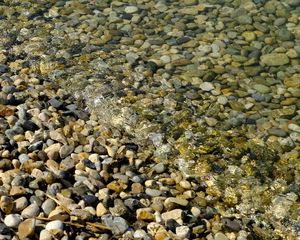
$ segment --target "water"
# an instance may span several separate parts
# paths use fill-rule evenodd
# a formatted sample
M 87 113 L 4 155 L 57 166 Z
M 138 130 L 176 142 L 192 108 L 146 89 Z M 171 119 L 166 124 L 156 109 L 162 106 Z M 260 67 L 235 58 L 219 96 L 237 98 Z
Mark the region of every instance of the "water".
M 299 1 L 140 1 L 136 2 L 114 1 L 83 1 L 52 1 L 48 2 L 18 1 L 6 2 L 1 5 L 0 12 L 5 18 L 5 22 L 1 27 L 6 48 L 11 52 L 11 58 L 19 56 L 21 64 L 30 66 L 31 75 L 56 82 L 62 88 L 68 91 L 105 126 L 125 135 L 134 142 L 156 162 L 165 162 L 178 166 L 186 174 L 200 177 L 207 186 L 207 193 L 216 199 L 216 208 L 226 216 L 245 216 L 256 221 L 266 221 L 266 225 L 295 234 L 299 221 L 299 153 L 299 103 L 299 75 Z M 126 5 L 138 5 L 138 12 L 126 13 Z M 261 55 L 276 54 L 272 62 L 262 61 Z M 9 66 L 16 72 L 20 71 L 19 64 Z M 281 221 L 281 225 L 277 226 L 275 221 Z

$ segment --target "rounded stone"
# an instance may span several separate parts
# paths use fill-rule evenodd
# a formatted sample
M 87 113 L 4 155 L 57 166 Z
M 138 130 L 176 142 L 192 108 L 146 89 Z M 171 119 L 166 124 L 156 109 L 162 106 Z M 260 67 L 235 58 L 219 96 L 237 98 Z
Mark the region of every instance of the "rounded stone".
M 215 240 L 229 240 L 227 236 L 224 234 L 220 232 L 219 232 L 215 234 L 214 239 Z
M 136 13 L 138 11 L 138 7 L 134 6 L 129 6 L 125 7 L 125 12 L 129 14 Z
M 64 223 L 60 220 L 53 220 L 55 221 L 51 221 L 47 223 L 45 229 L 50 232 L 54 230 L 63 231 L 64 227 Z
M 39 206 L 35 203 L 34 203 L 30 205 L 23 210 L 21 214 L 23 218 L 32 218 L 38 216 L 39 212 Z
M 19 214 L 11 214 L 7 215 L 4 219 L 4 224 L 9 227 L 13 228 L 17 228 L 20 223 L 22 218 L 21 217 Z
M 210 91 L 214 89 L 214 87 L 212 83 L 208 82 L 204 82 L 200 84 L 200 88 L 204 91 Z

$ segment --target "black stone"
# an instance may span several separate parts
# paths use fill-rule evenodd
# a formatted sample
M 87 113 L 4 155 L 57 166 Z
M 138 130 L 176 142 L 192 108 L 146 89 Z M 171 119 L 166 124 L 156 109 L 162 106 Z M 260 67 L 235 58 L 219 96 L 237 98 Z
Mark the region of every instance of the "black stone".
M 98 202 L 98 198 L 93 195 L 91 195 L 85 194 L 87 195 L 83 195 L 83 199 L 86 204 L 90 206 L 96 207 L 96 206 Z
M 156 72 L 158 69 L 158 65 L 152 61 L 149 61 L 147 64 L 147 68 L 150 69 L 151 72 L 156 73 Z
M 1 223 L 0 224 L 0 234 L 2 235 L 6 235 L 10 233 L 10 228 L 8 228 L 5 224 Z
M 175 233 L 176 231 L 176 227 L 177 227 L 181 226 L 175 221 L 177 220 L 172 219 L 168 219 L 170 220 L 167 220 L 165 224 L 167 228 L 168 229 Z
M 84 158 L 83 163 L 86 167 L 93 169 L 96 169 L 96 167 L 94 163 L 87 159 L 85 159 Z

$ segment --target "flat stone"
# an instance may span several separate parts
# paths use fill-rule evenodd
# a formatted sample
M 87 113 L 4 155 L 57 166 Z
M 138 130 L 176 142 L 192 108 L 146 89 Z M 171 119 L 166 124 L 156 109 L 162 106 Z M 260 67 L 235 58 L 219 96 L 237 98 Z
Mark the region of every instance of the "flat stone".
M 220 232 L 219 232 L 215 234 L 214 239 L 215 240 L 229 240 L 227 236 L 224 234 Z
M 23 239 L 31 236 L 32 235 L 33 235 L 35 229 L 36 221 L 35 219 L 27 219 L 25 220 L 19 224 L 18 229 L 18 235 L 20 239 Z
M 174 209 L 175 208 L 179 206 L 186 207 L 188 205 L 188 201 L 185 199 L 174 197 L 170 197 L 166 199 L 164 203 L 164 207 L 168 210 Z
M 270 88 L 269 87 L 262 84 L 255 84 L 254 83 L 253 88 L 260 93 L 265 94 L 270 92 Z
M 183 210 L 181 209 L 176 209 L 166 212 L 162 213 L 161 218 L 162 216 L 162 219 L 166 222 L 170 219 L 174 219 L 178 224 L 182 225 L 183 223 Z
M 138 11 L 138 7 L 134 6 L 126 6 L 128 7 L 124 7 L 126 8 L 124 9 L 126 13 L 130 14 L 135 13 Z
M 210 91 L 214 89 L 214 87 L 212 83 L 208 82 L 204 82 L 202 83 L 201 83 L 199 87 L 204 91 Z
M 289 58 L 285 55 L 287 54 L 279 53 L 270 53 L 272 54 L 268 54 L 262 55 L 260 59 L 262 64 L 269 66 L 279 66 L 284 65 L 289 63 Z
M 101 217 L 101 218 L 103 222 L 106 226 L 111 228 L 112 229 L 112 233 L 116 235 L 120 235 L 124 233 L 128 228 L 129 227 L 126 220 L 124 218 L 120 217 L 114 217 L 111 215 L 105 215 Z

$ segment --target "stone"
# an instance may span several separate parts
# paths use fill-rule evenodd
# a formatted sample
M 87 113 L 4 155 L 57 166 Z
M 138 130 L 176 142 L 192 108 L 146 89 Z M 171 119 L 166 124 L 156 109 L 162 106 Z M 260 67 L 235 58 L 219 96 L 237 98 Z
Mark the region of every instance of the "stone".
M 189 181 L 185 180 L 181 180 L 179 183 L 180 186 L 185 189 L 191 189 L 191 183 Z
M 67 157 L 68 155 L 69 157 L 74 150 L 74 147 L 69 145 L 64 145 L 60 148 L 59 153 L 59 154 L 62 159 Z
M 46 199 L 43 203 L 41 207 L 45 214 L 47 215 L 55 209 L 56 205 L 57 204 L 53 201 L 55 200 L 50 199 Z
M 141 208 L 136 210 L 136 216 L 137 220 L 148 221 L 153 221 L 155 218 L 153 213 L 153 209 L 149 208 Z
M 0 207 L 2 211 L 6 214 L 7 214 L 11 213 L 14 207 L 14 202 L 12 198 L 7 196 L 1 196 L 0 203 Z
M 162 219 L 166 222 L 170 219 L 174 219 L 178 224 L 182 225 L 183 223 L 183 210 L 181 209 L 176 209 L 166 212 L 162 213 L 161 218 L 162 216 Z
M 218 103 L 222 105 L 226 105 L 228 102 L 228 100 L 226 96 L 219 96 L 217 100 Z
M 52 238 L 52 234 L 48 231 L 45 229 L 44 229 L 40 232 L 39 239 L 40 240 L 51 240 Z
M 178 226 L 180 227 L 176 227 L 176 237 L 179 239 L 189 239 L 191 231 L 190 230 L 188 226 Z
M 227 236 L 224 234 L 220 232 L 219 232 L 215 234 L 214 239 L 215 240 L 229 240 Z
M 116 235 L 120 235 L 124 233 L 128 228 L 129 227 L 126 220 L 124 218 L 120 217 L 113 217 L 113 216 L 109 214 L 110 215 L 105 215 L 101 217 L 101 218 L 103 222 L 106 226 L 111 228 L 112 229 L 112 233 Z
M 61 131 L 57 130 L 53 131 L 50 131 L 50 135 L 49 133 L 51 139 L 66 145 L 67 144 L 67 140 L 66 138 Z
M 246 31 L 245 33 L 244 31 L 242 35 L 246 41 L 251 42 L 255 40 L 256 38 L 256 34 L 254 32 Z
M 238 16 L 237 19 L 238 22 L 243 25 L 248 24 L 252 24 L 252 20 L 251 16 L 247 15 L 240 15 L 242 16 Z
M 21 211 L 27 207 L 28 205 L 28 201 L 26 197 L 21 197 L 19 198 L 14 201 L 15 203 L 15 211 L 17 212 Z
M 8 214 L 10 215 L 6 215 L 4 219 L 4 223 L 7 227 L 16 228 L 18 227 L 21 221 L 21 216 L 18 214 Z
M 107 186 L 107 188 L 118 193 L 119 193 L 128 187 L 127 186 L 127 185 L 121 182 L 113 181 L 114 182 L 110 182 Z
M 272 54 L 268 54 L 262 55 L 260 59 L 262 64 L 269 66 L 279 66 L 284 65 L 289 63 L 289 58 L 285 55 L 287 54 L 279 53 L 270 53 Z
M 138 11 L 138 7 L 134 6 L 128 6 L 126 7 L 125 8 L 125 12 L 129 14 L 132 14 L 137 12 Z
M 179 206 L 186 207 L 188 205 L 188 201 L 185 199 L 184 199 L 177 197 L 171 197 L 167 198 L 164 202 L 164 207 L 168 210 L 174 209 L 175 208 Z
M 255 84 L 254 83 L 253 88 L 260 93 L 265 94 L 270 92 L 270 88 L 269 87 L 262 84 Z
M 135 231 L 133 235 L 134 239 L 140 239 L 147 240 L 151 240 L 151 237 L 147 235 L 146 231 L 143 230 L 143 229 L 139 229 Z
M 36 203 L 32 203 L 21 212 L 21 216 L 24 218 L 32 218 L 38 216 L 39 212 L 39 207 Z
M 152 169 L 154 171 L 159 174 L 164 172 L 166 168 L 165 165 L 166 164 L 160 163 L 156 164 Z
M 51 221 L 46 224 L 45 229 L 51 233 L 51 232 L 55 233 L 58 232 L 62 232 L 64 228 L 64 223 L 62 221 L 58 220 L 53 220 L 55 221 Z
M 13 196 L 20 196 L 26 194 L 27 192 L 26 188 L 25 188 L 22 186 L 12 186 L 10 191 L 10 195 Z M 25 164 L 28 163 L 27 161 Z
M 29 156 L 26 154 L 20 154 L 18 158 L 21 164 L 25 163 L 28 159 L 29 161 Z
M 146 188 L 145 193 L 150 196 L 152 197 L 156 197 L 161 195 L 163 193 L 161 191 L 156 189 Z
M 104 205 L 102 204 L 104 203 L 99 203 L 96 208 L 96 214 L 99 218 L 100 217 L 108 213 L 108 211 Z
M 59 100 L 55 98 L 51 98 L 48 102 L 52 107 L 59 109 L 63 104 L 64 103 Z
M 212 83 L 208 82 L 204 82 L 202 83 L 201 83 L 199 87 L 204 91 L 210 91 L 214 89 L 214 87 Z
M 32 236 L 35 230 L 36 220 L 34 219 L 26 219 L 21 223 L 19 224 L 18 229 L 18 235 L 20 239 L 24 239 L 28 237 Z

